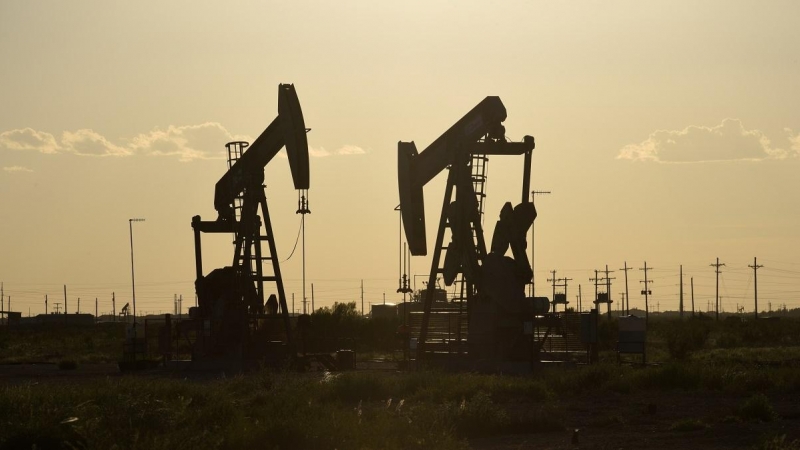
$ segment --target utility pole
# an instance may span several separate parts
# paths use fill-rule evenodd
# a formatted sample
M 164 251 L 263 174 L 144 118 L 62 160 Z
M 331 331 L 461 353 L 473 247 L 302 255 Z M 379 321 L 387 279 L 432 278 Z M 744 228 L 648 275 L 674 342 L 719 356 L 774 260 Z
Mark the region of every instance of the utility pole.
M 295 313 L 296 315 L 295 302 L 295 296 L 293 292 L 292 295 L 292 313 Z
M 715 267 L 716 279 L 716 304 L 715 311 L 716 321 L 720 320 L 719 319 L 719 305 L 720 301 L 719 294 L 719 274 L 722 272 L 718 269 L 722 266 L 726 265 L 723 263 L 719 263 L 719 259 L 717 256 L 715 264 L 710 264 L 710 266 Z
M 362 318 L 364 315 L 364 295 L 363 282 L 363 278 L 361 281 L 361 300 Z
M 311 312 L 312 314 L 315 312 L 314 293 L 314 285 L 315 284 L 311 283 Z
M 568 298 L 567 293 L 568 285 L 567 287 L 568 281 L 572 281 L 573 279 L 564 277 L 566 278 L 562 278 L 561 281 L 563 281 L 564 293 L 564 295 L 565 301 L 566 303 Z M 565 302 L 565 312 L 567 307 Z
M 582 312 L 582 297 L 581 286 L 579 283 L 578 289 L 579 287 L 578 294 L 578 304 L 579 312 Z
M 681 319 L 683 319 L 684 313 L 683 289 L 683 278 L 682 265 L 680 265 L 680 281 L 679 308 L 679 315 Z
M 67 312 L 67 292 L 66 285 L 64 285 L 64 313 L 66 316 Z
M 112 292 L 112 305 L 113 321 L 116 322 L 117 320 L 116 310 L 115 303 L 115 292 Z
M 534 255 L 535 219 L 531 226 L 531 267 L 532 271 L 531 288 L 531 297 L 535 297 L 535 262 Z M 535 210 L 535 202 L 534 200 L 536 195 L 542 195 L 551 194 L 551 191 L 544 191 L 532 190 L 531 193 L 532 204 L 533 204 Z
M 98 299 L 96 296 L 96 300 L 95 305 L 96 306 L 95 310 L 95 323 L 97 323 L 98 319 Z
M 611 306 L 610 306 L 612 302 L 611 289 L 611 280 L 616 278 L 611 278 L 609 277 L 609 273 L 615 271 L 609 271 L 608 269 L 608 265 L 606 265 L 605 268 L 605 277 L 607 292 L 606 292 L 608 300 L 608 313 L 609 319 L 611 316 Z
M 624 268 L 618 270 L 623 270 L 625 273 L 625 296 L 627 299 L 625 305 L 625 315 L 629 315 L 630 313 L 629 302 L 630 299 L 628 287 L 628 275 L 627 271 L 633 269 L 627 267 L 627 263 L 625 260 L 624 264 Z
M 552 293 L 551 302 L 553 306 L 553 311 L 555 314 L 556 305 L 555 301 L 556 277 L 556 270 L 553 270 L 549 272 L 552 274 L 552 278 L 548 278 L 547 280 L 548 282 L 552 282 Z
M 649 319 L 649 296 L 652 292 L 649 288 L 649 283 L 653 282 L 652 280 L 648 280 L 647 274 L 648 270 L 653 270 L 652 266 L 649 269 L 644 261 L 644 267 L 638 269 L 644 271 L 644 281 L 639 281 L 644 283 L 644 288 L 641 293 L 645 296 L 645 302 L 646 324 Z
M 691 295 L 692 313 L 692 317 L 696 316 L 695 315 L 695 307 L 694 296 L 693 281 L 693 277 L 690 278 L 691 290 Z
M 45 298 L 45 315 L 49 314 L 48 313 L 48 296 L 46 293 Z
M 553 279 L 553 288 L 554 290 L 553 297 L 554 313 L 555 309 L 557 295 L 559 296 L 562 294 L 555 294 L 555 287 L 564 287 L 563 299 L 564 307 L 564 311 L 566 312 L 568 301 L 568 281 L 573 280 L 570 278 L 563 278 Z M 556 284 L 556 282 L 563 282 L 563 284 Z M 555 273 L 555 271 L 552 272 Z
M 78 297 L 77 304 L 77 310 L 76 314 L 80 314 L 80 297 Z
M 618 309 L 620 316 L 624 315 L 625 311 L 626 299 L 626 293 L 622 292 L 624 293 L 621 293 L 621 303 L 619 308 Z
M 595 277 L 589 280 L 594 282 L 595 290 L 595 294 L 594 303 L 597 308 L 599 313 L 600 309 L 599 304 L 602 303 L 607 303 L 607 314 L 610 319 L 611 315 L 611 309 L 610 305 L 612 301 L 608 296 L 608 291 L 605 295 L 605 299 L 601 301 L 599 297 L 598 288 L 601 281 L 606 281 L 606 278 L 601 278 L 597 276 L 600 271 L 595 269 Z M 607 287 L 608 290 L 608 284 Z
M 755 315 L 755 319 L 758 319 L 758 303 L 757 298 L 758 300 L 757 293 L 757 270 L 764 265 L 757 265 L 757 259 L 755 256 L 753 265 L 747 265 L 754 270 L 754 299 Z

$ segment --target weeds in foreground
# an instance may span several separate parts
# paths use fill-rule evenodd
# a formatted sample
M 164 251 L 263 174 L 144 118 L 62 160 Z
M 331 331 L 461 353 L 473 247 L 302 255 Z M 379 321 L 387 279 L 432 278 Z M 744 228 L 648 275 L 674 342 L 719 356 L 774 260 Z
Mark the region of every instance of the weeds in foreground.
M 739 416 L 746 420 L 756 420 L 768 422 L 778 418 L 778 415 L 772 406 L 768 398 L 763 394 L 757 394 L 743 402 L 739 409 Z
M 762 444 L 756 447 L 757 450 L 800 450 L 800 440 L 795 439 L 790 441 L 786 439 L 786 435 L 782 435 L 778 436 L 774 436 L 765 440 Z

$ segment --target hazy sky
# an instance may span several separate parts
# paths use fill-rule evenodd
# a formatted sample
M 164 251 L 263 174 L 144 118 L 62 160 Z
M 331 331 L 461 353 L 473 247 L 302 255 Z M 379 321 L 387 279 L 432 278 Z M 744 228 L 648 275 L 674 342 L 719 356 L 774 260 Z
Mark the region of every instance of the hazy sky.
M 537 198 L 536 247 L 537 294 L 546 294 L 547 270 L 571 278 L 569 296 L 573 302 L 580 283 L 588 303 L 595 269 L 615 269 L 612 296 L 619 303 L 625 275 L 619 270 L 627 260 L 632 307 L 644 305 L 640 290 L 644 260 L 653 267 L 652 304 L 663 310 L 678 307 L 678 267 L 683 263 L 688 302 L 689 278 L 695 277 L 695 302 L 702 310 L 714 295 L 714 258 L 724 263 L 720 289 L 726 311 L 744 303 L 752 309 L 752 262 L 757 255 L 760 305 L 800 307 L 800 35 L 798 2 L 713 1 L 495 2 L 475 1 L 203 2 L 13 1 L 0 2 L 0 277 L 16 311 L 43 313 L 45 294 L 60 302 L 67 284 L 71 312 L 81 296 L 83 311 L 93 311 L 96 296 L 102 313 L 110 310 L 111 292 L 116 292 L 118 308 L 131 298 L 129 217 L 147 218 L 134 226 L 137 310 L 171 312 L 174 293 L 193 300 L 194 262 L 191 216 L 214 219 L 213 187 L 226 168 L 224 143 L 234 139 L 255 139 L 276 115 L 278 83 L 295 83 L 312 146 L 310 206 L 306 237 L 308 295 L 313 281 L 317 306 L 358 299 L 363 278 L 366 302 L 397 301 L 398 241 L 396 142 L 414 140 L 423 149 L 485 96 L 500 95 L 508 111 L 507 136 L 516 140 L 527 134 L 535 136 L 532 188 L 554 192 Z M 294 246 L 300 222 L 286 158 L 276 158 L 267 169 L 268 194 L 280 258 L 286 259 Z M 485 224 L 489 234 L 504 201 L 520 201 L 522 157 L 491 158 Z M 205 269 L 229 265 L 233 251 L 229 236 L 205 237 Z M 426 186 L 429 247 L 434 241 L 445 175 Z M 282 268 L 299 310 L 302 287 L 299 250 Z M 414 257 L 412 274 L 428 273 L 428 258 Z

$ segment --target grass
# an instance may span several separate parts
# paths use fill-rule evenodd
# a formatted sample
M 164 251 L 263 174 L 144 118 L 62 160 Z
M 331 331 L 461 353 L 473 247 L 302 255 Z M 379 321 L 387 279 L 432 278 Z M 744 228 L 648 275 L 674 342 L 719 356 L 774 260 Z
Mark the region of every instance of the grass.
M 78 383 L 42 382 L 0 386 L 0 448 L 42 448 L 65 442 L 75 448 L 171 448 L 377 448 L 400 449 L 428 448 L 465 449 L 470 439 L 520 433 L 562 432 L 575 426 L 566 405 L 598 398 L 628 398 L 671 395 L 676 392 L 737 398 L 741 403 L 729 422 L 774 422 L 780 419 L 769 398 L 800 394 L 800 346 L 772 345 L 757 340 L 775 334 L 785 342 L 794 342 L 794 324 L 783 325 L 782 331 L 745 330 L 746 324 L 672 324 L 656 322 L 650 333 L 650 360 L 661 355 L 663 363 L 647 366 L 617 366 L 613 352 L 603 352 L 600 364 L 572 368 L 554 367 L 538 371 L 533 376 L 521 377 L 427 371 L 403 373 L 351 372 L 330 375 L 259 372 L 233 378 L 197 381 L 160 377 L 115 377 Z M 0 362 L 45 361 L 62 364 L 64 371 L 90 362 L 117 361 L 124 329 L 112 327 L 64 328 L 53 331 L 26 329 L 0 332 Z M 602 429 L 633 429 L 637 416 L 621 413 L 595 418 L 582 424 Z M 706 428 L 707 424 L 697 418 L 660 423 L 660 429 L 681 434 Z M 719 336 L 734 332 L 753 337 L 753 346 L 733 348 L 719 346 Z M 684 346 L 676 332 L 692 326 L 708 327 L 708 336 L 695 331 Z M 797 441 L 776 438 L 764 442 L 763 448 L 797 448 Z
M 467 447 L 468 439 L 509 434 L 563 431 L 570 425 L 562 402 L 595 396 L 619 395 L 622 384 L 628 387 L 621 395 L 678 390 L 732 392 L 725 383 L 739 383 L 741 378 L 720 376 L 729 369 L 699 362 L 640 368 L 601 365 L 565 370 L 550 369 L 530 378 L 461 373 L 419 372 L 398 374 L 355 372 L 328 375 L 261 372 L 231 378 L 201 381 L 146 377 L 115 377 L 89 383 L 38 384 L 30 383 L 0 387 L 0 446 L 45 439 L 70 442 L 77 448 L 251 448 L 433 448 L 458 449 Z M 770 421 L 778 418 L 767 397 L 758 385 L 754 393 L 743 401 L 736 417 L 744 421 Z M 706 424 L 692 418 L 668 425 L 670 431 L 685 432 L 706 428 Z M 628 427 L 628 421 L 619 414 L 590 424 L 602 428 Z M 782 384 L 776 378 L 767 392 Z M 751 374 L 746 367 L 740 373 Z
M 77 363 L 92 363 L 115 362 L 120 358 L 125 334 L 123 323 L 106 323 L 93 326 L 58 326 L 38 327 L 0 328 L 0 364 L 39 362 L 57 363 L 63 360 L 71 360 Z
M 202 381 L 151 377 L 117 377 L 78 383 L 27 383 L 0 387 L 0 448 L 45 446 L 48 439 L 82 448 L 199 448 L 377 448 L 400 449 L 429 448 L 466 449 L 469 439 L 519 433 L 562 432 L 572 426 L 563 403 L 594 397 L 670 392 L 676 390 L 740 395 L 726 383 L 741 383 L 742 377 L 754 376 L 758 368 L 719 367 L 700 361 L 641 368 L 605 364 L 566 370 L 550 369 L 529 377 L 520 377 L 438 372 L 386 373 L 352 372 L 329 375 L 259 372 L 237 377 Z M 779 375 L 767 387 L 757 383 L 738 409 L 736 419 L 744 421 L 773 421 L 778 418 L 766 394 L 780 392 L 784 382 Z M 629 428 L 628 420 L 619 414 L 587 424 L 604 429 Z M 685 419 L 664 426 L 673 432 L 687 432 L 707 427 L 701 420 Z
M 767 439 L 760 445 L 756 448 L 759 450 L 800 450 L 800 440 L 788 440 L 785 435 L 781 435 L 777 436 L 774 436 Z
M 0 414 L 5 423 L 0 429 L 0 443 L 18 443 L 33 438 L 65 440 L 74 444 L 85 443 L 88 448 L 230 448 L 465 448 L 465 438 L 474 434 L 490 434 L 509 424 L 508 418 L 486 393 L 479 393 L 459 401 L 425 402 L 409 400 L 354 400 L 348 383 L 320 382 L 316 377 L 266 373 L 202 383 L 184 380 L 124 378 L 88 385 L 65 385 L 53 390 L 30 384 L 3 388 L 0 398 Z M 61 423 L 72 416 L 78 419 L 68 424 Z

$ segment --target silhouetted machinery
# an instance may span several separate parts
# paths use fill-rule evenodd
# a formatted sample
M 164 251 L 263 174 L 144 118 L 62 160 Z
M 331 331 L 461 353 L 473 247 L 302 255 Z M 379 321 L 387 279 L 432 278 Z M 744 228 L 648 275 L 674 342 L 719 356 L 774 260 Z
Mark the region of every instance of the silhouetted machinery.
M 297 213 L 308 214 L 309 158 L 305 124 L 297 95 L 292 84 L 280 84 L 278 99 L 278 115 L 252 144 L 239 141 L 226 144 L 229 158 L 229 169 L 216 184 L 214 204 L 219 216 L 214 221 L 203 221 L 200 216 L 193 216 L 192 223 L 195 243 L 197 307 L 190 311 L 197 326 L 192 359 L 209 359 L 232 358 L 244 361 L 280 361 L 297 353 L 265 192 L 264 168 L 285 146 L 295 188 L 299 191 L 299 207 Z M 202 264 L 201 233 L 228 233 L 234 236 L 235 250 L 231 266 L 216 269 L 204 276 Z M 272 294 L 267 296 L 264 283 L 273 283 L 275 288 Z
M 427 255 L 423 186 L 445 169 L 449 170 L 421 319 L 417 334 L 417 360 L 422 361 L 438 355 L 461 355 L 473 361 L 528 361 L 532 352 L 532 338 L 525 335 L 525 321 L 536 313 L 536 302 L 525 295 L 525 287 L 532 279 L 532 271 L 526 252 L 526 234 L 536 217 L 534 205 L 529 201 L 531 156 L 535 146 L 533 137 L 525 136 L 522 142 L 506 141 L 503 121 L 507 118 L 506 110 L 499 97 L 486 98 L 424 150 L 418 153 L 414 142 L 398 142 L 398 175 L 401 216 L 410 251 L 414 255 Z M 522 202 L 515 206 L 508 202 L 503 205 L 488 252 L 481 223 L 486 175 L 486 164 L 489 155 L 525 155 L 522 176 Z M 457 309 L 432 310 L 437 278 L 440 274 L 448 287 L 455 284 L 458 291 Z M 450 243 L 444 246 L 446 230 L 450 233 Z M 510 247 L 512 256 L 505 256 Z

